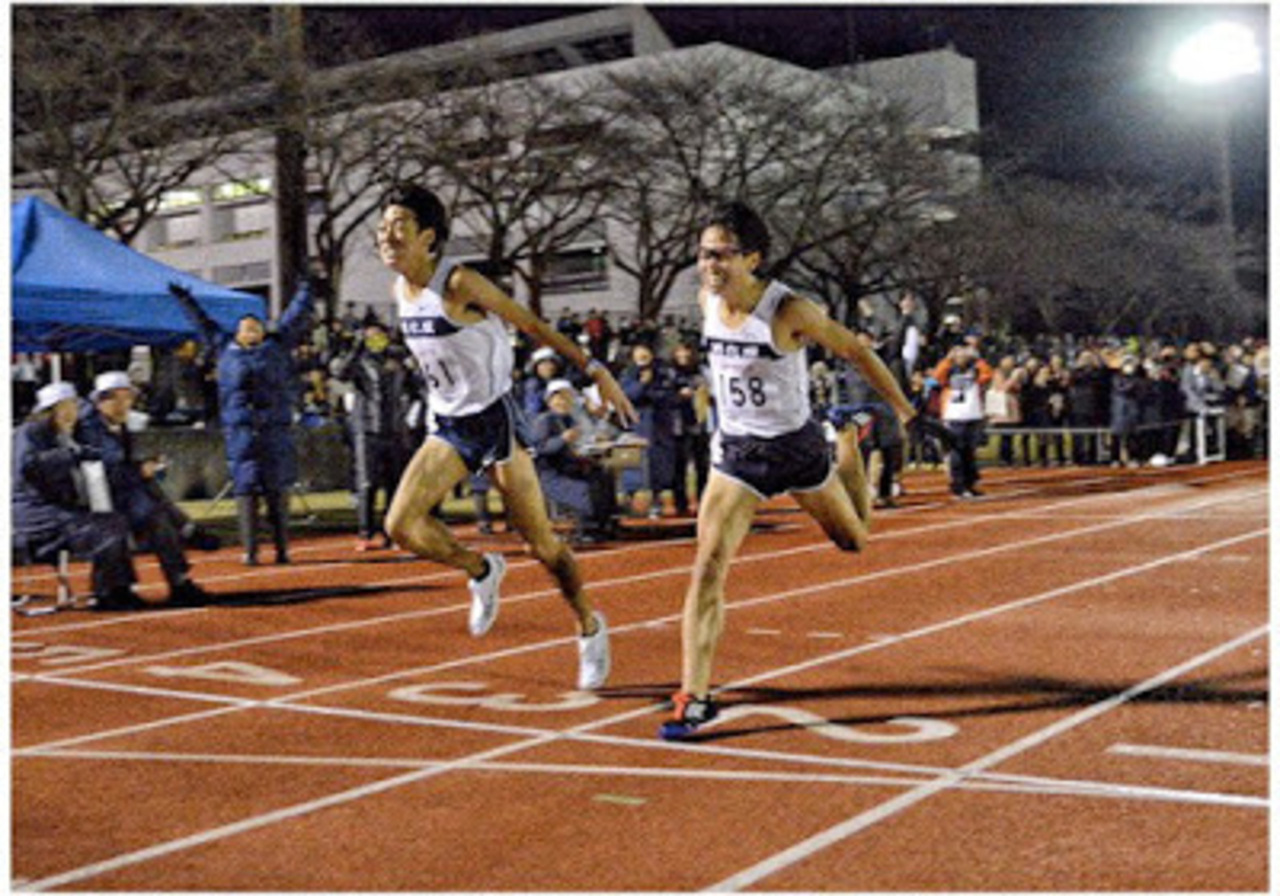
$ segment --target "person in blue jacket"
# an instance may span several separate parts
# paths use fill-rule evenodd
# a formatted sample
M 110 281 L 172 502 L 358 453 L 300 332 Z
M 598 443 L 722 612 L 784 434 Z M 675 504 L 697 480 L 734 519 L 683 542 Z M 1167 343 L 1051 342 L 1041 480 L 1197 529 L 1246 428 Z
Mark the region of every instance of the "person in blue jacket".
M 622 389 L 637 411 L 640 420 L 635 428 L 636 434 L 648 440 L 649 447 L 646 458 L 646 468 L 640 471 L 626 470 L 622 477 L 622 488 L 629 496 L 639 490 L 649 489 L 653 498 L 648 512 L 653 518 L 661 515 L 660 494 L 675 489 L 676 425 L 678 410 L 678 389 L 671 371 L 664 362 L 659 361 L 648 344 L 633 345 L 631 353 L 632 364 L 623 372 L 621 379 Z
M 240 317 L 235 333 L 224 333 L 199 305 L 189 291 L 175 282 L 169 289 L 201 331 L 206 342 L 217 349 L 217 378 L 221 421 L 246 566 L 258 565 L 257 542 L 258 498 L 263 499 L 274 540 L 277 564 L 288 563 L 287 505 L 289 488 L 296 482 L 296 459 L 291 429 L 296 378 L 291 353 L 307 331 L 313 306 L 311 287 L 304 280 L 272 332 L 256 314 Z
M 198 527 L 162 491 L 157 481 L 165 466 L 163 457 L 137 457 L 128 421 L 137 394 L 126 371 L 108 371 L 96 377 L 90 403 L 83 404 L 74 433 L 76 441 L 102 453 L 113 509 L 125 516 L 138 543 L 146 545 L 156 556 L 170 589 L 169 605 L 199 606 L 210 602 L 211 596 L 192 580 L 184 548 L 186 544 L 211 549 L 218 548 L 218 538 Z
M 532 433 L 536 468 L 546 496 L 552 501 L 569 509 L 575 521 L 574 540 L 582 544 L 597 543 L 616 533 L 616 487 L 612 473 L 579 451 L 589 438 L 574 415 L 577 393 L 568 379 L 551 380 L 546 389 L 547 410 L 534 419 Z
M 14 538 L 29 559 L 50 560 L 62 549 L 93 559 L 91 576 L 95 610 L 135 610 L 150 606 L 132 591 L 136 579 L 129 548 L 129 523 L 121 513 L 90 511 L 87 486 L 80 464 L 86 461 L 103 460 L 99 450 L 75 442 L 73 435 L 79 412 L 78 400 L 74 387 L 68 382 L 55 382 L 40 388 L 31 417 L 16 429 L 13 439 L 11 511 Z

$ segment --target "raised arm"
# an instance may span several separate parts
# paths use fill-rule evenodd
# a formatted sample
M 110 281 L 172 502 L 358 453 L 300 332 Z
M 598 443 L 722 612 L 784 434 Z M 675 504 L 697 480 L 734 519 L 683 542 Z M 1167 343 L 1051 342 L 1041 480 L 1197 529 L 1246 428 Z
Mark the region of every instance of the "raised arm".
M 280 337 L 287 346 L 292 347 L 299 343 L 304 335 L 311 319 L 313 308 L 313 296 L 310 284 L 307 280 L 303 280 L 279 320 L 277 329 Z
M 189 289 L 176 282 L 171 282 L 168 286 L 169 293 L 175 298 L 199 331 L 201 340 L 213 347 L 218 347 L 228 336 L 221 331 L 217 324 L 199 304 Z
M 511 298 L 481 274 L 465 267 L 458 267 L 450 278 L 449 290 L 464 299 L 467 304 L 497 315 L 539 343 L 546 345 L 588 374 L 599 388 L 602 399 L 616 411 L 624 425 L 633 425 L 638 418 L 634 408 L 614 377 L 603 362 L 591 358 L 570 339 L 553 328 L 527 308 Z

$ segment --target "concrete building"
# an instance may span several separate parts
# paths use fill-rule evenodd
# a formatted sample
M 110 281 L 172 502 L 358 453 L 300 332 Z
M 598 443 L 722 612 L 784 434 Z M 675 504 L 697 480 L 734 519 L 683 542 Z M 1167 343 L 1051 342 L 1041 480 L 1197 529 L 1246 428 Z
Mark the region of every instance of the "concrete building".
M 319 73 L 318 81 L 331 86 L 373 70 L 413 73 L 450 73 L 462 59 L 493 58 L 520 75 L 557 77 L 660 66 L 679 67 L 712 51 L 754 56 L 722 45 L 676 49 L 653 17 L 640 6 L 624 6 L 417 50 Z M 270 296 L 277 279 L 270 153 L 264 150 L 198 175 L 188 187 L 168 194 L 161 213 L 135 247 L 171 265 L 225 285 Z M 919 112 L 919 125 L 952 157 L 957 184 L 962 186 L 976 175 L 976 158 L 965 150 L 963 138 L 978 131 L 974 64 L 948 49 L 898 59 L 877 61 L 816 73 L 774 60 L 770 64 L 796 72 L 796 77 L 839 77 L 903 102 Z M 614 266 L 609 248 L 627 244 L 627 238 L 602 226 L 588 229 L 577 242 L 562 249 L 550 262 L 543 280 L 543 309 L 551 317 L 565 308 L 580 312 L 595 308 L 622 314 L 633 313 L 636 306 L 635 282 Z M 385 319 L 390 318 L 390 276 L 372 251 L 374 221 L 368 221 L 368 240 L 357 239 L 347 257 L 339 291 L 343 301 L 376 308 Z M 463 228 L 450 240 L 449 253 L 474 261 L 482 258 L 487 235 Z M 674 313 L 691 310 L 695 293 L 692 270 L 674 288 L 666 309 Z

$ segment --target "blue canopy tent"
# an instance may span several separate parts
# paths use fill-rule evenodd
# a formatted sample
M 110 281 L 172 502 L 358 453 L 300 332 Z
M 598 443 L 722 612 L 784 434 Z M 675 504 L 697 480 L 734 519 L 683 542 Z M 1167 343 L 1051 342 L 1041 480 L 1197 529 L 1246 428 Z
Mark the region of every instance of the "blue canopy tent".
M 239 318 L 248 313 L 265 318 L 265 302 L 261 297 L 212 284 L 141 254 L 38 198 L 27 198 L 11 208 L 11 240 L 12 347 L 14 351 L 71 352 L 115 350 L 135 345 L 175 346 L 200 334 L 168 290 L 171 281 L 183 284 L 220 327 L 232 332 Z

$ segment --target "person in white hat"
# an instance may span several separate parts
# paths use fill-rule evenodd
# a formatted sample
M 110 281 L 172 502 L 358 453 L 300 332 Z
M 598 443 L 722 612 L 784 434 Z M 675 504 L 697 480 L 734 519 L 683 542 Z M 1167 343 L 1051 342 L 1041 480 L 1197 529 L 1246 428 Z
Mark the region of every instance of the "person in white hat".
M 553 380 L 561 376 L 561 363 L 554 349 L 543 345 L 533 353 L 530 362 L 530 374 L 521 382 L 522 394 L 521 403 L 524 411 L 530 420 L 535 419 L 537 415 L 546 410 L 546 387 Z
M 93 447 L 103 455 L 114 509 L 126 515 L 136 541 L 155 553 L 170 587 L 170 605 L 199 606 L 208 603 L 212 597 L 190 578 L 190 564 L 185 556 L 184 543 L 208 549 L 219 547 L 217 538 L 202 530 L 179 509 L 160 487 L 157 480 L 165 465 L 164 457 L 136 458 L 133 436 L 126 424 L 138 393 L 125 371 L 108 371 L 96 377 L 91 397 L 92 405 L 82 416 L 75 430 L 77 441 Z
M 579 394 L 567 379 L 551 380 L 546 389 L 548 410 L 537 417 L 533 425 L 533 443 L 536 467 L 546 495 L 552 502 L 565 508 L 572 514 L 575 522 L 574 539 L 578 544 L 591 544 L 606 540 L 616 532 L 616 483 L 612 474 L 591 458 L 579 452 L 587 436 L 574 413 Z
M 77 390 L 68 382 L 56 382 L 40 388 L 32 415 L 14 432 L 12 516 L 14 536 L 24 544 L 28 556 L 39 561 L 52 560 L 62 548 L 92 559 L 92 584 L 96 610 L 142 609 L 149 605 L 134 593 L 132 587 L 136 580 L 129 549 L 129 525 L 121 513 L 94 513 L 89 510 L 87 491 L 80 463 L 101 459 L 100 451 L 75 442 L 73 434 L 79 413 Z

